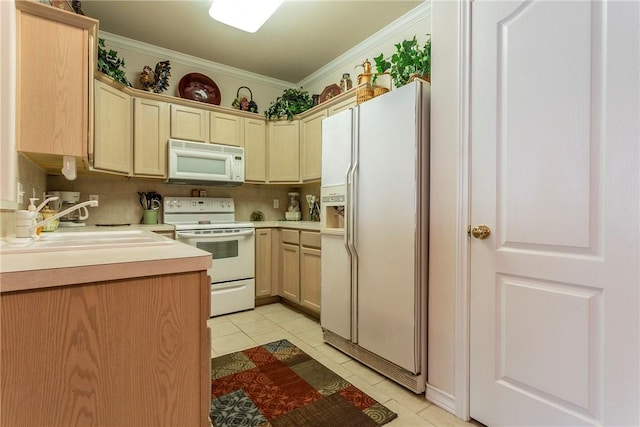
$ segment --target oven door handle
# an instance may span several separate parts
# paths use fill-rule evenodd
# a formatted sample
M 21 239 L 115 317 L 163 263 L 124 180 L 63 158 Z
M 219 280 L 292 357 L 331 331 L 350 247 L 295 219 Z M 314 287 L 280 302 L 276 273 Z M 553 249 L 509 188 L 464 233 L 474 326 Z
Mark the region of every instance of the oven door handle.
M 201 234 L 176 231 L 176 238 L 226 238 L 239 236 L 252 235 L 254 234 L 254 230 L 248 230 L 244 231 L 231 233 L 223 233 Z

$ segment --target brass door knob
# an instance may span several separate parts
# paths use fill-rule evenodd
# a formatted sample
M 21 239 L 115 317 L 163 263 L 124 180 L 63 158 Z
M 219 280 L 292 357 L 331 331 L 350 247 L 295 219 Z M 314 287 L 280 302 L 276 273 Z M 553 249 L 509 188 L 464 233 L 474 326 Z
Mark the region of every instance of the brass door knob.
M 471 233 L 475 238 L 480 239 L 485 239 L 489 237 L 490 233 L 490 229 L 488 226 L 484 225 L 479 225 L 472 228 Z

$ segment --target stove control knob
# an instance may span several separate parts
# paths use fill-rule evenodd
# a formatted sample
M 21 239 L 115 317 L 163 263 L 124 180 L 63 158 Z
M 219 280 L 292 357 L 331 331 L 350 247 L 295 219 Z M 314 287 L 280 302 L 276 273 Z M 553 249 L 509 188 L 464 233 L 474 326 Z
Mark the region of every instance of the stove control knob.
M 181 201 L 177 201 L 176 203 L 177 207 L 181 207 L 182 206 L 182 202 Z
M 169 200 L 167 203 L 168 207 L 172 207 L 174 206 L 174 202 L 173 200 Z

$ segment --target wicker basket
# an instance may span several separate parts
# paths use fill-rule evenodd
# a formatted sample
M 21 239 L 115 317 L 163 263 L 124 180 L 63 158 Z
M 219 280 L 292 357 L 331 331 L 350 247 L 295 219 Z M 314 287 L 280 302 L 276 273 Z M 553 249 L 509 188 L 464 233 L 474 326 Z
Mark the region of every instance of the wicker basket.
M 232 104 L 232 108 L 238 109 L 242 111 L 246 111 L 256 113 L 258 112 L 258 105 L 254 102 L 252 93 L 251 89 L 245 86 L 240 86 L 237 91 L 237 96 L 234 100 Z M 250 100 L 245 96 L 240 96 L 240 90 L 244 88 L 248 90 L 250 95 Z
M 373 85 L 374 92 L 372 97 L 376 97 L 386 93 L 390 91 L 392 86 L 392 80 L 390 74 L 386 72 L 384 73 L 376 74 L 374 81 L 376 82 L 380 81 L 378 79 L 383 76 L 387 79 L 388 85 L 388 87 L 381 85 Z
M 357 88 L 357 97 L 356 101 L 358 105 L 369 100 L 373 98 L 374 96 L 374 89 L 369 84 L 365 84 L 363 85 L 359 85 Z

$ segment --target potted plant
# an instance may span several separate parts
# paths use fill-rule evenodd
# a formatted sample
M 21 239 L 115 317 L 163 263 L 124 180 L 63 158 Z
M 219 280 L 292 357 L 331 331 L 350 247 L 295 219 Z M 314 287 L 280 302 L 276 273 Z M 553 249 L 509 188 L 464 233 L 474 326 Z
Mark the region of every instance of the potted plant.
M 294 115 L 299 114 L 313 107 L 313 100 L 309 93 L 301 88 L 299 89 L 285 89 L 282 95 L 273 102 L 269 108 L 265 110 L 265 117 L 268 119 L 277 119 L 286 116 L 288 120 L 292 120 Z
M 382 74 L 388 72 L 390 75 L 396 88 L 400 87 L 413 80 L 415 76 L 430 82 L 431 51 L 431 39 L 430 34 L 427 34 L 427 39 L 424 45 L 420 46 L 415 36 L 410 40 L 405 40 L 400 43 L 395 44 L 396 50 L 389 59 L 385 59 L 382 53 L 378 56 L 374 58 L 377 73 Z
M 100 38 L 98 40 L 98 70 L 119 82 L 131 87 L 132 85 L 126 77 L 124 69 L 125 63 L 123 59 L 119 58 L 117 52 L 113 50 L 106 50 L 104 39 Z

